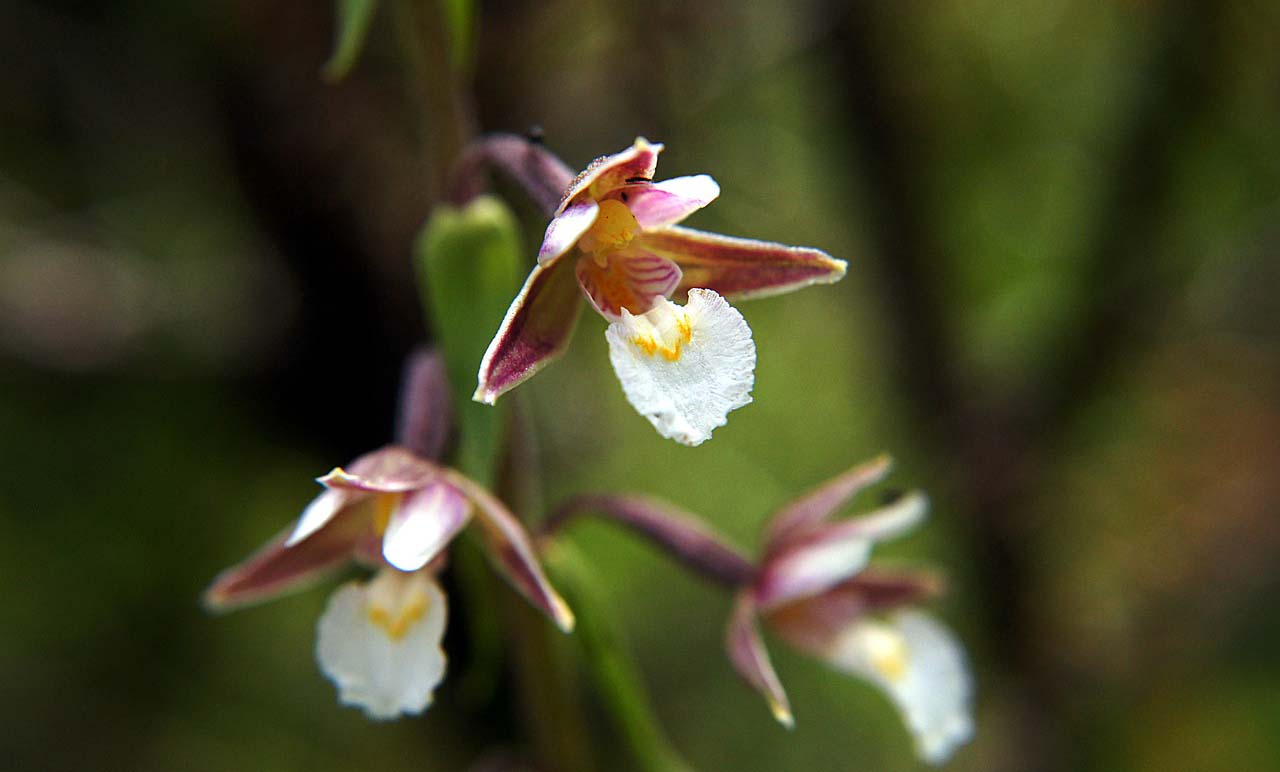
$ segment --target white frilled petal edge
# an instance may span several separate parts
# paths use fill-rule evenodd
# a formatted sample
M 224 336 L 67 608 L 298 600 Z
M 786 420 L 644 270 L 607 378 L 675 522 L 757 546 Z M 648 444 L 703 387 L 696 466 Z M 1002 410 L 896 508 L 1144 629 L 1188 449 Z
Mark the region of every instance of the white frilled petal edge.
M 629 402 L 650 421 L 660 435 L 694 447 L 708 439 L 715 428 L 725 423 L 729 412 L 751 402 L 756 352 L 750 329 L 740 313 L 712 290 L 691 288 L 687 305 L 683 308 L 665 299 L 657 299 L 653 309 L 642 315 L 632 315 L 623 308 L 621 321 L 612 323 L 606 332 L 612 363 Z
M 941 764 L 973 735 L 972 704 L 973 684 L 961 644 L 947 628 L 926 614 L 905 610 L 884 621 L 866 618 L 854 623 L 834 641 L 828 656 L 830 662 L 838 668 L 867 679 L 882 689 L 894 703 L 915 740 L 917 754 L 928 763 Z
M 407 574 L 386 568 L 369 582 L 350 581 L 335 591 L 319 621 L 316 654 L 322 671 L 338 688 L 340 702 L 361 708 L 370 718 L 384 720 L 421 712 L 431 703 L 433 692 L 445 675 L 446 658 L 441 646 L 447 618 L 446 598 L 436 583 L 423 572 Z

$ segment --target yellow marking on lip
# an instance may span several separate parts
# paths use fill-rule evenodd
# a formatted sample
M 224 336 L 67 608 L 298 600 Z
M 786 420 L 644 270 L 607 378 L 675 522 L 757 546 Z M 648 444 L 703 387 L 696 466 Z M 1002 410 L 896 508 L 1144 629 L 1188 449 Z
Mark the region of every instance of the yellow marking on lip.
M 874 629 L 868 636 L 868 658 L 872 667 L 889 681 L 896 681 L 905 676 L 910 662 L 910 658 L 906 643 L 895 631 Z
M 683 351 L 683 346 L 691 340 L 692 334 L 692 327 L 686 314 L 680 314 L 676 320 L 676 326 L 679 336 L 673 344 L 659 344 L 654 335 L 634 335 L 629 340 L 648 356 L 660 354 L 668 361 L 677 361 L 681 358 Z
M 630 338 L 631 342 L 642 350 L 647 356 L 653 356 L 657 350 L 658 345 L 652 337 L 637 335 Z
M 380 605 L 371 605 L 368 611 L 368 617 L 371 623 L 380 628 L 392 641 L 398 641 L 406 635 L 413 625 L 425 616 L 429 605 L 428 596 L 424 593 L 415 593 L 411 600 L 393 613 L 387 608 Z

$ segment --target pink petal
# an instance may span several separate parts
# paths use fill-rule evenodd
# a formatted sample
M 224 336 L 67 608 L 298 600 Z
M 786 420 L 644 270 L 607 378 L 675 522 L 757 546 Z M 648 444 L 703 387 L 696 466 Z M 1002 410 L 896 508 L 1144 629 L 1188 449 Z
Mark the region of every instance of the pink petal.
M 652 308 L 656 299 L 668 296 L 680 282 L 681 272 L 678 266 L 671 261 L 656 255 L 627 250 L 608 254 L 604 267 L 600 266 L 593 257 L 585 255 L 577 261 L 576 274 L 579 285 L 595 309 L 609 321 L 619 321 L 623 307 L 635 315 L 643 314 Z
M 789 729 L 795 724 L 785 692 L 772 665 L 758 627 L 755 608 L 749 593 L 739 593 L 726 633 L 726 649 L 731 662 L 740 675 L 755 689 L 765 697 L 775 718 Z
M 426 460 L 439 460 L 448 441 L 452 423 L 452 407 L 450 403 L 450 389 L 442 356 L 436 351 L 423 348 L 414 352 L 407 361 L 400 396 L 400 413 L 397 420 L 398 443 Z
M 480 366 L 477 389 L 472 398 L 491 405 L 501 395 L 529 378 L 563 351 L 568 343 L 582 306 L 571 261 L 558 261 L 547 266 L 535 266 L 507 313 Z
M 766 540 L 766 551 L 780 548 L 789 538 L 827 519 L 861 490 L 883 479 L 892 468 L 892 459 L 887 455 L 881 455 L 871 461 L 858 466 L 827 482 L 781 509 L 769 522 Z
M 359 498 L 359 494 L 351 491 L 330 489 L 324 491 L 309 503 L 296 522 L 292 531 L 283 546 L 290 547 L 317 532 L 337 516 L 339 512 Z
M 587 199 L 570 205 L 552 219 L 547 228 L 537 258 L 539 265 L 547 265 L 571 249 L 579 239 L 594 223 L 599 212 L 599 206 L 595 201 Z
M 795 545 L 800 547 L 834 539 L 856 538 L 879 542 L 895 538 L 915 528 L 926 516 L 928 509 L 928 498 L 922 493 L 914 491 L 898 497 L 890 503 L 868 514 L 812 530 L 796 540 Z
M 361 505 L 347 507 L 320 528 L 292 546 L 286 546 L 287 530 L 274 538 L 243 562 L 222 572 L 204 593 L 204 602 L 207 607 L 217 610 L 227 610 L 266 600 L 303 587 L 351 559 L 355 545 L 369 528 L 368 511 Z
M 490 558 L 494 565 L 519 592 L 536 607 L 545 613 L 563 632 L 570 632 L 574 625 L 574 616 L 565 602 L 549 583 L 538 561 L 529 535 L 516 517 L 495 497 L 484 488 L 468 478 L 451 470 L 446 470 L 450 482 L 477 506 L 478 521 L 483 529 Z
M 651 179 L 656 169 L 658 154 L 664 149 L 662 144 L 652 144 L 643 138 L 637 138 L 633 146 L 615 154 L 597 158 L 571 183 L 556 213 L 563 212 L 568 206 L 589 199 L 598 200 L 610 191 L 626 184 L 628 180 Z
M 382 543 L 382 553 L 387 562 L 401 571 L 411 572 L 422 568 L 442 550 L 466 524 L 470 515 L 470 505 L 466 498 L 450 484 L 442 481 L 435 481 L 420 489 L 406 495 L 389 519 Z
M 644 232 L 637 240 L 638 246 L 673 260 L 683 269 L 684 276 L 677 293 L 693 288 L 711 289 L 730 299 L 768 296 L 794 290 L 814 284 L 836 282 L 846 273 L 846 263 L 816 249 L 804 247 L 792 247 L 769 242 L 723 236 L 676 226 Z
M 405 448 L 392 445 L 363 455 L 351 463 L 348 469 L 338 467 L 317 480 L 329 488 L 376 493 L 398 493 L 418 489 L 437 476 L 439 468 Z
M 622 199 L 643 229 L 651 229 L 676 224 L 716 199 L 720 192 L 719 185 L 709 176 L 705 174 L 675 178 L 658 183 L 627 186 L 622 191 Z
M 855 577 L 845 581 L 820 594 L 803 599 L 766 613 L 765 619 L 771 629 L 791 645 L 810 654 L 820 655 L 827 651 L 835 639 L 851 624 L 866 613 L 881 612 L 918 604 L 940 594 L 942 585 L 940 579 L 932 573 L 916 571 L 893 571 L 881 569 L 868 569 Z
M 865 568 L 873 545 L 877 542 L 894 537 L 912 528 L 922 520 L 927 510 L 927 500 L 921 493 L 910 493 L 891 504 L 866 516 L 832 525 L 814 528 L 766 556 L 754 589 L 757 604 L 765 610 L 818 594 L 857 574 Z

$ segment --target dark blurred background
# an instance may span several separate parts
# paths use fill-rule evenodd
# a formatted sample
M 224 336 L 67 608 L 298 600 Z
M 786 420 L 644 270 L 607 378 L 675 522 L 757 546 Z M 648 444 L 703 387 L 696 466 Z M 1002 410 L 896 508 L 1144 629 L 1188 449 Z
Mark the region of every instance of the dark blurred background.
M 927 528 L 883 552 L 945 570 L 951 591 L 936 610 L 967 642 L 978 678 L 978 737 L 952 761 L 952 769 L 1244 770 L 1280 766 L 1280 477 L 1280 5 L 1270 2 L 936 0 L 932 2 L 653 3 L 478 2 L 473 106 L 481 130 L 544 129 L 547 145 L 576 168 L 643 135 L 667 143 L 659 177 L 711 172 L 723 197 L 689 223 L 710 230 L 820 247 L 851 262 L 842 284 L 740 305 L 760 345 L 755 400 L 697 450 L 662 441 L 626 403 L 608 364 L 600 320 L 585 315 L 569 355 L 522 390 L 541 441 L 547 501 L 589 490 L 655 493 L 703 514 L 748 548 L 771 509 L 820 480 L 885 449 L 899 458 L 894 484 L 928 489 L 935 505 Z M 217 619 L 198 606 L 206 582 L 290 521 L 317 490 L 311 478 L 389 439 L 401 356 L 428 335 L 413 289 L 409 247 L 432 204 L 432 160 L 397 50 L 394 15 L 380 12 L 355 72 L 335 86 L 320 77 L 334 34 L 331 4 L 310 2 L 13 2 L 0 31 L 0 750 L 10 770 L 463 770 L 498 749 L 519 757 L 527 741 L 503 680 L 486 700 L 465 696 L 466 640 L 450 630 L 451 674 L 425 718 L 378 725 L 341 706 L 313 662 L 314 625 L 326 588 Z M 674 744 L 700 769 L 909 769 L 917 766 L 898 718 L 879 693 L 776 644 L 771 648 L 799 720 L 788 734 L 732 672 L 720 650 L 729 599 L 615 530 L 590 523 L 572 534 L 600 574 Z M 531 257 L 544 222 L 527 202 L 513 195 Z M 594 739 L 601 759 L 620 753 L 607 727 Z

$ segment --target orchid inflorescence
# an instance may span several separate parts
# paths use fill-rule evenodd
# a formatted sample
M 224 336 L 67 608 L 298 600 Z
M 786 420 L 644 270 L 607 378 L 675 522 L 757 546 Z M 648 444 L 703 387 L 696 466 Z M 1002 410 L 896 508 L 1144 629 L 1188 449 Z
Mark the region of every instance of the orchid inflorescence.
M 565 633 L 574 630 L 574 615 L 543 572 L 539 554 L 561 540 L 565 524 L 588 513 L 619 522 L 661 546 L 690 568 L 730 589 L 735 598 L 725 638 L 730 663 L 765 698 L 777 720 L 792 725 L 792 709 L 761 638 L 761 624 L 794 647 L 879 687 L 901 712 L 922 758 L 937 764 L 972 735 L 972 686 L 962 649 L 951 632 L 916 607 L 938 594 L 941 584 L 931 573 L 869 566 L 873 545 L 908 532 L 922 521 L 928 504 L 920 492 L 897 496 L 869 515 L 833 523 L 830 517 L 858 492 L 883 479 L 890 467 L 887 457 L 859 466 L 781 509 L 769 523 L 761 559 L 750 560 L 695 517 L 663 502 L 634 495 L 583 495 L 565 502 L 533 537 L 517 515 L 481 483 L 444 464 L 453 431 L 446 370 L 438 353 L 422 351 L 409 358 L 402 396 L 400 432 L 397 440 L 317 479 L 325 488 L 289 527 L 251 557 L 221 574 L 205 594 L 210 609 L 230 609 L 284 595 L 353 562 L 370 571 L 370 578 L 341 584 L 319 620 L 316 653 L 321 669 L 338 687 L 340 700 L 379 720 L 423 712 L 444 675 L 447 602 L 437 576 L 446 568 L 448 544 L 475 518 L 492 564 L 517 592 Z M 485 165 L 508 171 L 552 214 L 535 264 L 480 363 L 475 400 L 488 403 L 527 380 L 566 348 L 584 299 L 606 320 L 610 359 L 628 400 L 663 436 L 689 446 L 705 442 L 731 411 L 750 403 L 757 349 L 746 320 L 727 300 L 781 293 L 842 278 L 846 264 L 818 250 L 710 234 L 676 224 L 717 197 L 720 187 L 706 174 L 653 182 L 660 145 L 639 138 L 625 151 L 598 159 L 576 177 L 540 146 L 510 135 L 479 140 L 459 163 L 455 199 L 475 195 Z

